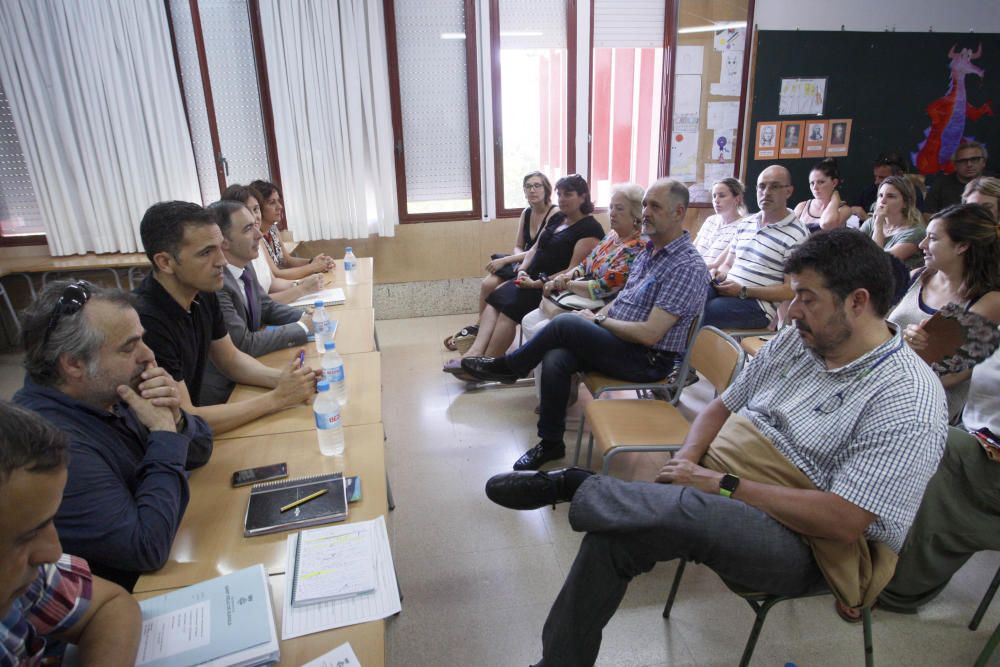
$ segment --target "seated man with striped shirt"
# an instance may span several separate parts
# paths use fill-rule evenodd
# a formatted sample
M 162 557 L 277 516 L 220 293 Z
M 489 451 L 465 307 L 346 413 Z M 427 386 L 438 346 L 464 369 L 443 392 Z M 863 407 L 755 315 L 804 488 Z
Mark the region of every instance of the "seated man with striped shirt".
M 713 289 L 709 291 L 703 324 L 726 329 L 766 329 L 776 316 L 778 304 L 793 297 L 788 278 L 783 272 L 783 266 L 793 249 L 809 235 L 807 229 L 786 206 L 793 191 L 790 174 L 784 166 L 772 165 L 761 172 L 757 182 L 757 200 L 761 211 L 740 221 L 725 258 L 717 269 L 713 271 Z
M 932 371 L 902 339 L 900 330 L 885 321 L 894 287 L 888 256 L 869 239 L 855 230 L 839 229 L 810 237 L 792 253 L 785 265 L 795 297 L 788 312 L 796 326 L 786 327 L 760 351 L 734 382 L 696 418 L 680 451 L 662 467 L 654 482 L 627 481 L 575 468 L 546 472 L 501 474 L 487 482 L 486 493 L 494 502 L 513 509 L 533 509 L 559 502 L 572 502 L 568 514 L 572 529 L 587 533 L 542 631 L 543 660 L 538 665 L 578 667 L 595 664 L 604 627 L 616 611 L 632 578 L 653 568 L 657 562 L 682 559 L 705 564 L 735 587 L 792 597 L 828 587 L 855 607 L 869 606 L 889 578 L 928 481 L 944 452 L 947 424 L 943 389 Z M 860 571 L 873 573 L 870 580 L 856 576 Z

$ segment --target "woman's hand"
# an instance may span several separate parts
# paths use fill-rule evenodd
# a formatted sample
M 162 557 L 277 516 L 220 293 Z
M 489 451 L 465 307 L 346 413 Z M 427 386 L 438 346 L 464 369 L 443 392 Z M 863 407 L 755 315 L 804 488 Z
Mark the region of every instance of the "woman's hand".
M 526 276 L 522 278 L 520 276 L 515 280 L 515 284 L 518 288 L 527 289 L 543 289 L 547 283 L 541 280 L 536 280 Z
M 543 295 L 548 296 L 554 292 L 561 291 L 555 286 L 559 279 L 548 282 L 544 284 L 543 288 Z
M 334 260 L 330 257 L 324 254 L 320 254 L 315 256 L 310 260 L 309 265 L 312 269 L 313 273 L 320 273 L 328 271 L 334 268 Z
M 489 273 L 494 274 L 509 263 L 509 259 L 505 257 L 503 258 L 493 259 L 487 264 L 485 268 Z
M 903 337 L 913 350 L 918 351 L 926 349 L 929 343 L 929 335 L 922 328 L 930 318 L 926 318 L 918 325 L 911 324 L 906 326 L 904 330 Z
M 568 285 L 570 282 L 570 277 L 565 275 L 554 278 L 551 282 L 556 290 L 561 291 L 566 290 Z

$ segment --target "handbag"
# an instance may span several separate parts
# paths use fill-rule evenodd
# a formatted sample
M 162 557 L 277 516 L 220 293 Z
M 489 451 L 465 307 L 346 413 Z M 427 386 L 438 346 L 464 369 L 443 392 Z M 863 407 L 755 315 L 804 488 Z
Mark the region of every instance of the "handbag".
M 597 310 L 604 307 L 605 301 L 598 299 L 593 299 L 579 295 L 567 290 L 557 294 L 549 294 L 546 299 L 565 311 L 593 310 Z
M 511 263 L 504 266 L 493 274 L 505 281 L 513 280 L 516 278 L 518 263 Z M 491 255 L 491 260 L 497 260 L 509 256 L 509 254 L 501 253 L 496 253 Z

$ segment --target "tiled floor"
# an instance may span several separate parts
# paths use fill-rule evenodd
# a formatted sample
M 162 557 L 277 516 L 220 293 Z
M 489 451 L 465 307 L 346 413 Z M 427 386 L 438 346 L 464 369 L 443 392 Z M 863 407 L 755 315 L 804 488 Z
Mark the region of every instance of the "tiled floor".
M 482 493 L 485 480 L 508 467 L 535 440 L 534 389 L 523 387 L 471 390 L 439 369 L 454 354 L 444 350 L 440 340 L 470 321 L 468 315 L 378 321 L 382 358 L 387 458 L 397 509 L 388 517 L 394 557 L 404 597 L 402 614 L 388 622 L 388 662 L 391 667 L 453 666 L 525 666 L 540 658 L 540 635 L 545 616 L 574 557 L 581 537 L 567 526 L 566 505 L 529 512 L 515 512 L 492 505 Z M 669 622 L 659 616 L 674 572 L 674 564 L 662 564 L 633 582 L 621 607 L 605 631 L 599 664 L 619 666 L 660 665 L 736 665 L 753 621 L 751 609 L 725 589 L 713 572 L 699 566 L 689 566 Z M 1000 553 L 984 553 L 972 559 L 940 597 L 914 617 L 875 611 L 875 660 L 882 665 L 970 665 L 1000 619 L 1000 602 L 996 603 L 975 634 L 965 627 L 1000 561 Z M 781 604 L 769 616 L 755 654 L 753 665 L 837 666 L 863 664 L 861 627 L 845 625 L 832 611 L 832 598 L 823 597 Z M 636 456 L 620 467 L 619 474 L 648 479 L 658 467 L 656 456 Z M 684 405 L 695 410 L 710 398 L 704 381 L 685 393 Z
M 465 315 L 377 322 L 382 358 L 387 458 L 397 509 L 388 516 L 394 558 L 404 596 L 403 613 L 388 621 L 388 663 L 391 667 L 524 666 L 540 658 L 540 628 L 574 556 L 581 537 L 568 527 L 565 507 L 516 513 L 494 505 L 483 495 L 483 483 L 494 473 L 508 469 L 515 458 L 534 442 L 534 389 L 518 387 L 471 391 L 439 368 L 452 354 L 443 350 L 440 340 L 470 321 Z M 659 616 L 674 572 L 674 564 L 662 564 L 633 582 L 621 607 L 605 630 L 599 664 L 608 666 L 673 665 L 731 666 L 737 663 L 753 619 L 750 609 L 725 589 L 714 574 L 701 566 L 689 566 L 670 621 Z M 996 602 L 975 634 L 965 628 L 1000 560 L 1000 553 L 983 553 L 974 557 L 939 598 L 914 617 L 875 611 L 875 658 L 879 665 L 970 665 L 1000 619 L 1000 602 Z M 861 628 L 840 622 L 832 610 L 832 598 L 824 597 L 781 604 L 772 612 L 760 638 L 753 665 L 831 666 L 862 664 Z M 0 397 L 7 398 L 22 384 L 20 354 L 0 355 Z M 655 455 L 623 460 L 616 474 L 647 479 L 658 469 Z M 686 391 L 682 405 L 695 410 L 711 397 L 703 381 Z

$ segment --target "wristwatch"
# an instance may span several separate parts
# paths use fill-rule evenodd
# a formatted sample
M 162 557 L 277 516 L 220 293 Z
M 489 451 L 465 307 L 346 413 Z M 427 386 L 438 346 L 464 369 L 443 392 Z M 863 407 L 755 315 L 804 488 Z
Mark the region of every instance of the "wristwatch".
M 604 313 L 600 313 L 595 316 L 593 322 L 599 326 L 602 326 L 603 322 L 607 319 L 607 315 Z
M 731 497 L 736 491 L 740 481 L 740 477 L 727 473 L 725 473 L 720 481 L 719 488 L 719 494 L 726 497 Z
M 748 290 L 747 286 L 741 286 L 740 290 L 738 295 L 740 299 L 747 299 L 748 297 Z

